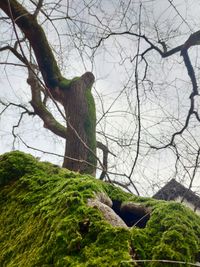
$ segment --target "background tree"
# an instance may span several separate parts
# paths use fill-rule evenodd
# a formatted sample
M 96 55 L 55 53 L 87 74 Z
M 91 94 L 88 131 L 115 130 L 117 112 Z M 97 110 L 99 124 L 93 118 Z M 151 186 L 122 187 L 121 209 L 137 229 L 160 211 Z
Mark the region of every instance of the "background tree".
M 169 179 L 174 178 L 190 186 L 198 185 L 199 165 L 199 148 L 198 79 L 199 75 L 198 60 L 199 43 L 198 30 L 199 18 L 198 14 L 199 6 L 198 0 L 189 4 L 185 1 L 145 1 L 138 2 L 132 1 L 108 1 L 104 0 L 92 1 L 54 1 L 28 1 L 18 1 L 32 16 L 37 19 L 47 35 L 50 45 L 49 49 L 56 59 L 58 72 L 55 76 L 47 75 L 48 71 L 42 71 L 43 66 L 36 63 L 38 46 L 25 38 L 16 25 L 18 20 L 7 13 L 8 18 L 2 13 L 0 30 L 3 37 L 1 42 L 2 60 L 4 71 L 10 79 L 13 70 L 12 63 L 16 66 L 27 65 L 24 59 L 33 64 L 34 71 L 39 80 L 34 78 L 33 72 L 29 70 L 29 77 L 28 81 L 32 92 L 31 101 L 32 109 L 25 103 L 29 97 L 28 91 L 17 91 L 18 101 L 14 100 L 2 90 L 2 128 L 4 125 L 3 118 L 9 118 L 9 113 L 13 104 L 23 110 L 20 120 L 11 118 L 10 122 L 15 126 L 10 130 L 14 135 L 14 145 L 20 147 L 24 145 L 44 151 L 50 151 L 50 146 L 46 149 L 42 147 L 44 131 L 35 124 L 35 129 L 40 130 L 39 146 L 32 141 L 30 146 L 30 130 L 26 132 L 27 118 L 23 114 L 38 114 L 40 106 L 34 105 L 33 97 L 42 96 L 39 100 L 52 120 L 60 125 L 55 129 L 63 129 L 63 122 L 67 119 L 62 117 L 63 111 L 62 106 L 45 100 L 47 95 L 60 102 L 66 93 L 64 87 L 80 82 L 80 79 L 67 81 L 62 78 L 61 71 L 67 77 L 81 76 L 83 80 L 88 76 L 93 84 L 93 76 L 87 73 L 83 76 L 84 70 L 90 70 L 95 74 L 96 80 L 93 92 L 95 99 L 97 111 L 97 139 L 106 145 L 100 147 L 104 153 L 104 164 L 97 166 L 103 170 L 102 176 L 115 182 L 138 193 L 149 194 Z M 80 138 L 77 143 L 83 142 L 88 157 L 83 159 L 90 162 L 90 147 L 95 154 L 95 148 Z M 0 1 L 0 7 L 10 6 L 17 1 L 11 1 Z M 41 87 L 36 96 L 35 83 L 38 83 L 37 88 Z M 14 59 L 10 52 L 18 58 L 22 63 Z M 56 147 L 59 152 L 62 145 L 57 144 Z M 36 42 L 43 40 L 36 35 Z M 108 152 L 113 153 L 107 161 Z M 18 70 L 17 77 L 23 74 Z M 19 89 L 15 84 L 13 91 Z M 46 127 L 52 130 L 48 125 L 44 120 Z M 41 73 L 37 73 L 38 65 Z M 93 156 L 93 166 L 96 160 Z M 54 139 L 51 134 L 49 140 Z M 32 56 L 34 50 L 36 57 Z M 48 61 L 53 57 L 49 56 Z M 24 82 L 21 87 L 25 87 Z M 77 154 L 72 157 L 77 158 Z

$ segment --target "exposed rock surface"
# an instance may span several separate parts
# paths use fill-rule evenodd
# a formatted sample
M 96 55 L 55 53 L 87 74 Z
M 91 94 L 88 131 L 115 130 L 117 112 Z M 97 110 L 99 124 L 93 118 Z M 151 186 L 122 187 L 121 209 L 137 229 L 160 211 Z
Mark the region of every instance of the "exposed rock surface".
M 117 227 L 121 227 L 128 228 L 126 224 L 122 219 L 123 218 L 119 217 L 111 207 L 103 203 L 99 200 L 96 198 L 92 198 L 94 199 L 88 199 L 88 206 L 96 208 L 102 213 L 106 221 L 110 223 L 112 226 Z

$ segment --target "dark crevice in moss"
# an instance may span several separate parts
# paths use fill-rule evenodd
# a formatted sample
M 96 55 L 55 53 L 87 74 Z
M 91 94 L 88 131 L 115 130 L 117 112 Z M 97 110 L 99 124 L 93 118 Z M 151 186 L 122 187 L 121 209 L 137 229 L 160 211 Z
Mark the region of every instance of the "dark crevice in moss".
M 128 204 L 123 205 L 122 202 L 123 201 L 114 200 L 113 203 L 113 209 L 116 213 L 117 215 L 121 217 L 128 227 L 132 227 L 135 226 L 141 228 L 145 228 L 147 223 L 150 218 L 150 211 L 144 206 L 139 206 L 135 204 L 132 205 Z

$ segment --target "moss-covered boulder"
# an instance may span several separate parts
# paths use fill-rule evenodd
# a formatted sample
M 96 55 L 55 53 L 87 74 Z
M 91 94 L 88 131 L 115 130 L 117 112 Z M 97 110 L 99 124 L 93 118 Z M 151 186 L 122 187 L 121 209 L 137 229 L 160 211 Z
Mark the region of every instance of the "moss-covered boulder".
M 186 266 L 185 262 L 195 263 L 199 257 L 200 247 L 200 218 L 191 211 L 180 204 L 136 197 L 108 184 L 102 182 L 86 175 L 80 175 L 58 167 L 49 163 L 41 163 L 31 156 L 18 151 L 0 155 L 0 266 L 28 266 L 67 266 L 72 267 L 113 266 Z M 113 209 L 132 227 L 115 227 L 106 220 L 104 215 L 97 207 L 88 205 L 88 200 L 96 197 L 100 192 L 112 199 Z M 137 221 L 147 219 L 144 224 L 140 224 L 133 220 L 138 215 L 136 210 L 141 211 L 142 206 L 147 213 Z M 122 205 L 130 210 L 119 213 Z M 129 203 L 133 203 L 140 208 L 133 208 Z M 172 261 L 179 261 L 179 263 L 172 263 Z

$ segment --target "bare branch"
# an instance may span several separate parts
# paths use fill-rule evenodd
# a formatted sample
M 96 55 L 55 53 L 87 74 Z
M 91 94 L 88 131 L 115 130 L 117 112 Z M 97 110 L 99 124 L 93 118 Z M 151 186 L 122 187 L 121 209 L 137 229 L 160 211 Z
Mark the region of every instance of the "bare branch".
M 1 100 L 0 99 L 0 104 L 1 104 L 6 107 L 1 111 L 0 115 L 2 115 L 5 111 L 7 109 L 11 106 L 20 107 L 18 108 L 24 109 L 24 110 L 28 115 L 33 116 L 36 114 L 32 111 L 31 111 L 24 106 L 23 105 L 10 102 L 11 103 L 6 103 Z
M 54 117 L 47 109 L 43 103 L 41 98 L 41 94 L 42 90 L 44 92 L 45 90 L 41 85 L 37 78 L 36 74 L 34 73 L 32 69 L 29 68 L 28 70 L 29 74 L 27 81 L 31 88 L 32 98 L 32 100 L 30 102 L 34 110 L 35 114 L 36 114 L 42 119 L 44 123 L 44 127 L 50 130 L 57 135 L 63 138 L 66 138 L 66 133 L 67 129 L 57 121 Z
M 100 176 L 100 180 L 103 180 L 105 177 L 108 170 L 108 155 L 109 153 L 113 155 L 115 157 L 117 156 L 115 155 L 111 152 L 109 151 L 108 147 L 101 143 L 102 142 L 97 141 L 97 148 L 101 149 L 103 153 L 103 160 L 102 164 L 103 166 L 103 170 Z
M 42 7 L 44 0 L 38 0 L 38 1 L 37 5 L 34 1 L 31 0 L 31 1 L 36 7 L 36 8 L 33 15 L 35 17 L 37 17 Z
M 0 48 L 0 52 L 3 51 L 9 50 L 10 51 L 23 63 L 24 63 L 26 66 L 28 62 L 26 58 L 21 55 L 15 48 L 8 45 Z

